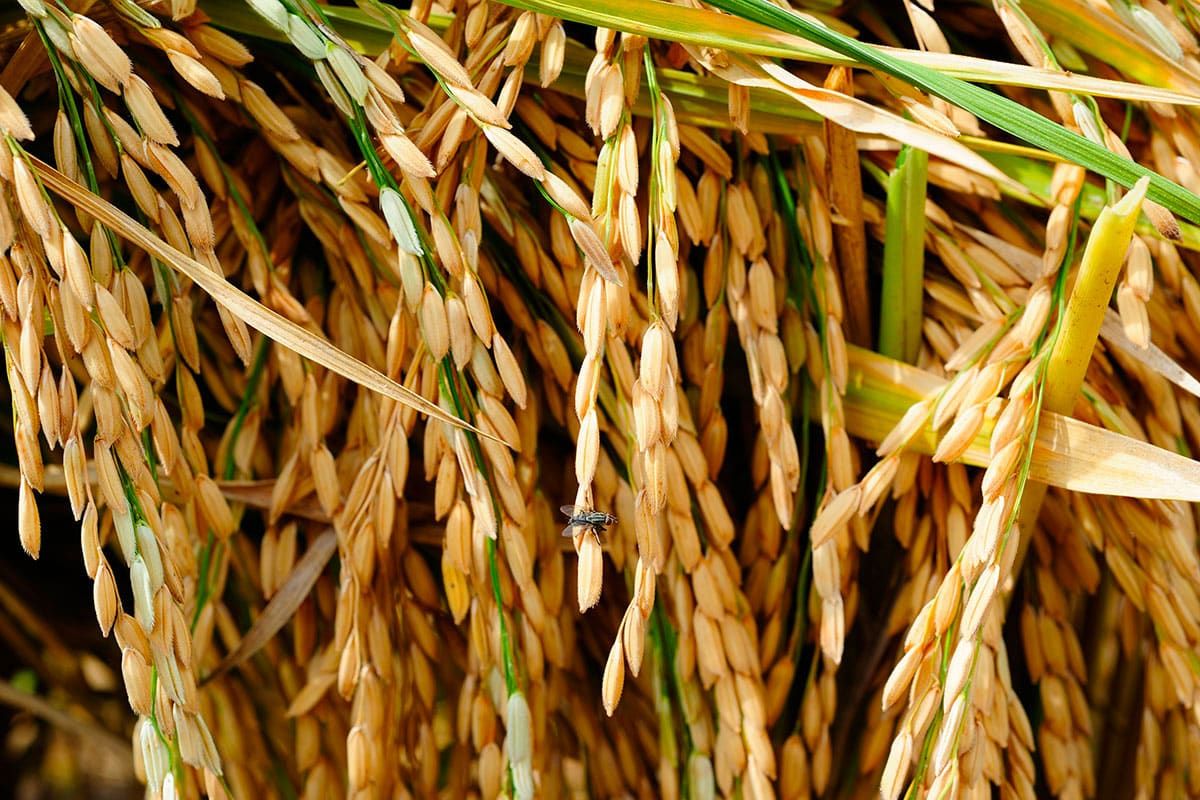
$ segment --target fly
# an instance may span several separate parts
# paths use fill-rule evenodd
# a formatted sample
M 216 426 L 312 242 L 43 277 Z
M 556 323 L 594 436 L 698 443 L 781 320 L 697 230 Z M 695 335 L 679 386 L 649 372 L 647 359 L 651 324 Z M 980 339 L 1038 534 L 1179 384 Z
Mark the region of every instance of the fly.
M 601 533 L 605 532 L 609 526 L 617 523 L 617 518 L 609 513 L 588 509 L 571 505 L 560 506 L 560 511 L 568 517 L 568 523 L 562 532 L 562 536 L 574 536 L 576 528 L 585 528 L 591 531 L 598 541 Z

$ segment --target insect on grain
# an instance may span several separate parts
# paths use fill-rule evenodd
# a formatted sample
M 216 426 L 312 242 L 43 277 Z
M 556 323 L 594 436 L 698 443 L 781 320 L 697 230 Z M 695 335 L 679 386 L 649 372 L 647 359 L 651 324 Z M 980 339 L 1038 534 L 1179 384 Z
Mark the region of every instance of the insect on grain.
M 574 536 L 576 528 L 588 528 L 598 541 L 601 533 L 606 531 L 609 526 L 617 523 L 617 518 L 609 513 L 584 508 L 571 505 L 564 505 L 560 507 L 560 511 L 569 518 L 566 526 L 562 532 L 562 536 Z

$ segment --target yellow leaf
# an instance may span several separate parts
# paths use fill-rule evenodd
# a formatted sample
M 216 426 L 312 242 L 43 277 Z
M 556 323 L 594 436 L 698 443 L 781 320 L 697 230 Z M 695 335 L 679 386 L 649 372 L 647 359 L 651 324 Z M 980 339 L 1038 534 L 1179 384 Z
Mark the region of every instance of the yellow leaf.
M 1059 414 L 1043 410 L 1029 474 L 1030 480 L 1085 493 L 1167 500 L 1200 501 L 1200 462 L 1143 442 Z M 880 441 L 914 401 L 931 395 L 946 383 L 942 378 L 910 365 L 852 346 L 848 350 L 850 369 L 845 402 L 846 428 L 853 435 L 872 441 Z M 989 407 L 982 429 L 960 460 L 972 466 L 986 466 L 990 460 L 988 441 L 998 408 Z M 939 438 L 936 432 L 927 426 L 909 446 L 927 455 L 935 451 Z

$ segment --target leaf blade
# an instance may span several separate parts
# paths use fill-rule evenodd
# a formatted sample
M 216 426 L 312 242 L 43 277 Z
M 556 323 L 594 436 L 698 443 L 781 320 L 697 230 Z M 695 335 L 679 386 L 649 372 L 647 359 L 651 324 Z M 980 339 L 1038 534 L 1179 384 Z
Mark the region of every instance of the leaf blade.
M 284 346 L 361 386 L 375 391 L 438 420 L 504 444 L 499 439 L 450 414 L 425 398 L 256 301 L 199 262 L 171 246 L 119 209 L 63 175 L 45 162 L 29 156 L 38 176 L 49 189 L 106 224 L 110 229 L 152 254 L 186 276 L 242 321 Z
M 956 78 L 951 78 L 923 65 L 902 60 L 873 46 L 856 40 L 813 22 L 796 13 L 761 0 L 710 0 L 711 4 L 730 13 L 806 39 L 908 83 L 972 113 L 1007 133 L 1048 151 L 1059 154 L 1128 188 L 1144 177 L 1150 179 L 1149 198 L 1188 219 L 1200 223 L 1200 198 L 1183 187 L 1128 159 L 1123 158 L 1012 100 Z
M 565 20 L 593 24 L 670 41 L 717 48 L 741 53 L 835 65 L 862 66 L 856 62 L 794 36 L 754 23 L 705 9 L 682 6 L 657 0 L 598 0 L 583 6 L 552 0 L 501 0 L 514 7 L 557 16 Z M 1187 84 L 1175 89 L 1007 63 L 963 55 L 883 47 L 879 49 L 900 59 L 924 65 L 964 80 L 1139 101 L 1183 105 L 1200 105 L 1200 89 Z M 340 36 L 369 56 L 377 55 L 390 42 L 390 30 L 355 7 L 324 7 Z M 286 38 L 243 4 L 227 0 L 206 0 L 203 8 L 216 24 L 237 32 L 280 41 Z M 451 16 L 434 14 L 426 22 L 440 32 L 451 25 Z M 568 64 L 572 61 L 573 40 L 568 40 Z M 590 52 L 582 63 L 585 72 Z
M 337 544 L 337 534 L 331 526 L 320 534 L 312 543 L 301 559 L 296 563 L 288 577 L 271 599 L 232 652 L 204 679 L 204 683 L 214 680 L 245 661 L 261 649 L 291 618 L 309 593 L 336 550 Z
M 1095 494 L 1165 500 L 1200 501 L 1200 462 L 1149 444 L 1063 415 L 1043 410 L 1030 469 L 1030 479 L 1074 491 Z M 935 392 L 946 382 L 937 375 L 860 348 L 848 347 L 850 371 L 845 402 L 846 429 L 854 436 L 875 441 L 882 440 L 912 403 Z M 991 459 L 987 441 L 998 409 L 991 407 L 982 429 L 960 461 L 973 466 L 986 466 Z M 928 455 L 935 451 L 939 436 L 928 426 L 919 433 L 910 448 Z

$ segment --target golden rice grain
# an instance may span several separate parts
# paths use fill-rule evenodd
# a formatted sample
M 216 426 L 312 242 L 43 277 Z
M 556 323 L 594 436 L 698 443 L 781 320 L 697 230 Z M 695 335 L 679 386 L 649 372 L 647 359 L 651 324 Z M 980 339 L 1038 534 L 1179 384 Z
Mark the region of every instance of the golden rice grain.
M 37 235 L 49 239 L 52 229 L 52 213 L 40 187 L 24 159 L 19 157 L 12 160 L 12 180 L 17 202 L 25 220 Z
M 94 580 L 94 606 L 96 618 L 103 634 L 107 636 L 113 625 L 119 608 L 115 581 L 107 560 L 100 555 Z
M 578 545 L 579 550 L 578 573 L 578 605 L 581 613 L 593 607 L 599 599 L 603 576 L 602 552 L 599 545 L 596 541 L 595 537 L 584 534 Z
M 833 537 L 848 523 L 850 518 L 858 509 L 862 500 L 862 492 L 858 486 L 853 486 L 832 498 L 818 514 L 810 531 L 810 538 L 814 549 L 819 547 Z
M 406 20 L 408 39 L 413 48 L 423 60 L 429 64 L 431 68 L 454 86 L 470 89 L 474 86 L 466 71 L 443 40 L 433 30 L 411 17 Z
M 530 178 L 539 182 L 545 179 L 546 173 L 544 166 L 533 151 L 512 132 L 494 125 L 484 125 L 483 130 L 486 137 L 502 156 Z
M 606 664 L 602 680 L 601 697 L 607 715 L 611 717 L 620 699 L 624 685 L 624 672 L 625 668 L 622 641 L 619 636 L 611 648 Z
M 29 140 L 34 138 L 33 130 L 26 115 L 11 95 L 4 88 L 0 88 L 0 129 L 20 140 Z
M 41 549 L 42 537 L 40 517 L 32 488 L 26 480 L 22 480 L 20 484 L 18 502 L 18 531 L 20 543 L 26 554 L 35 559 L 39 557 Z
M 492 339 L 492 352 L 494 356 L 496 368 L 504 384 L 506 390 L 518 407 L 524 408 L 526 404 L 527 393 L 523 375 L 512 353 L 503 337 L 498 332 Z
M 124 51 L 100 25 L 91 19 L 81 14 L 73 14 L 70 18 L 71 29 L 70 38 L 73 50 L 87 71 L 106 88 L 119 94 L 132 76 L 132 66 L 130 58 Z

